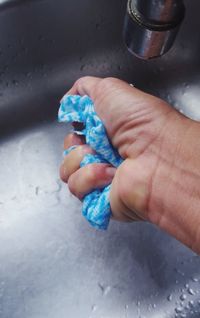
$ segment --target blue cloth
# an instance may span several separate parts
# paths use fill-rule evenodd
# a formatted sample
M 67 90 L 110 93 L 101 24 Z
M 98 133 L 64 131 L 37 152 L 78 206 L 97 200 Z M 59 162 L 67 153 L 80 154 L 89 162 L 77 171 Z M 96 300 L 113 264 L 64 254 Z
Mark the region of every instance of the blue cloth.
M 83 123 L 84 127 L 82 131 L 74 131 L 80 135 L 84 135 L 86 139 L 86 143 L 95 151 L 96 155 L 87 154 L 81 162 L 81 168 L 88 164 L 95 163 L 108 163 L 116 167 L 120 166 L 122 159 L 116 150 L 112 146 L 107 136 L 103 123 L 97 115 L 94 109 L 94 103 L 88 96 L 70 95 L 66 95 L 61 101 L 58 116 L 58 121 L 66 123 L 78 122 Z M 104 188 L 95 190 L 84 197 L 82 210 L 83 214 L 93 227 L 100 229 L 107 229 L 111 215 L 111 210 L 109 201 L 110 185 L 109 185 Z M 73 146 L 64 152 L 65 156 L 77 146 Z

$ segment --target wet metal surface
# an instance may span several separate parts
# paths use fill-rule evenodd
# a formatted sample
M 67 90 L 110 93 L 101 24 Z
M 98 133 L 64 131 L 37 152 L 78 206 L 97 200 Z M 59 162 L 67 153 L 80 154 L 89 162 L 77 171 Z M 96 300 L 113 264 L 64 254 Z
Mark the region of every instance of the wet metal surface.
M 56 114 L 60 98 L 75 79 L 86 74 L 102 76 L 118 76 L 139 87 L 162 97 L 170 102 L 176 107 L 196 119 L 200 119 L 199 94 L 200 67 L 199 56 L 198 14 L 200 7 L 199 1 L 186 2 L 187 14 L 176 44 L 168 55 L 159 60 L 149 62 L 139 61 L 127 52 L 121 41 L 121 34 L 126 3 L 120 0 L 80 1 L 78 5 L 74 1 L 58 0 L 44 0 L 31 3 L 4 11 L 0 15 L 0 178 L 0 317 L 5 318 L 118 318 L 141 317 L 145 318 L 200 317 L 200 259 L 187 248 L 150 224 L 121 224 L 113 222 L 107 232 L 99 232 L 90 227 L 80 214 L 81 204 L 69 194 L 65 185 L 59 181 L 58 169 L 62 156 L 62 141 L 69 128 L 56 123 Z

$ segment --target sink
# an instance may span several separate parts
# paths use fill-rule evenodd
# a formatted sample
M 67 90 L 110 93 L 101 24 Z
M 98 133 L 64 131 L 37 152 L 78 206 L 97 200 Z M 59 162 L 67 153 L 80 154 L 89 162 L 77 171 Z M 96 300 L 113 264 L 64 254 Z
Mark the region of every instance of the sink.
M 126 2 L 121 0 L 81 1 L 59 0 L 15 1 L 9 5 L 0 4 L 0 183 L 0 318 L 130 318 L 147 318 L 200 317 L 200 258 L 190 250 L 152 225 L 143 223 L 127 224 L 112 222 L 108 231 L 104 232 L 91 228 L 81 215 L 81 205 L 68 191 L 66 186 L 59 179 L 58 171 L 62 156 L 62 147 L 63 139 L 70 129 L 67 125 L 58 124 L 56 119 L 59 100 L 76 79 L 84 75 L 107 76 L 116 76 L 125 80 L 146 91 L 161 97 L 188 116 L 196 120 L 200 120 L 200 74 L 199 1 L 186 1 L 187 13 L 175 45 L 167 55 L 159 59 L 147 62 L 139 60 L 128 53 L 123 43 L 121 35 Z

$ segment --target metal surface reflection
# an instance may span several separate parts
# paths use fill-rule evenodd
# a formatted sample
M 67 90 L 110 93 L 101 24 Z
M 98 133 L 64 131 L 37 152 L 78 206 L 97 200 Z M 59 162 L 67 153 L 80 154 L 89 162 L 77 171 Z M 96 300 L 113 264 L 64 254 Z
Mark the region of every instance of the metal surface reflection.
M 69 128 L 56 123 L 55 119 L 60 98 L 77 78 L 88 74 L 99 76 L 117 76 L 140 88 L 163 98 L 195 119 L 200 119 L 198 88 L 200 84 L 199 37 L 197 30 L 198 14 L 200 7 L 199 1 L 186 1 L 187 15 L 174 47 L 166 56 L 158 60 L 148 62 L 132 57 L 123 45 L 121 33 L 126 5 L 122 0 L 82 1 L 77 2 L 62 0 L 47 0 L 28 3 L 5 11 L 0 14 L 0 183 L 0 317 L 5 318 L 89 318 L 165 317 L 170 318 L 184 314 L 188 317 L 198 317 L 200 307 L 198 302 L 200 289 L 200 260 L 196 255 L 176 241 L 149 224 L 121 224 L 113 222 L 107 232 L 96 231 L 90 227 L 80 214 L 81 204 L 67 192 L 66 186 L 61 183 L 58 176 L 58 169 L 62 156 L 62 141 Z

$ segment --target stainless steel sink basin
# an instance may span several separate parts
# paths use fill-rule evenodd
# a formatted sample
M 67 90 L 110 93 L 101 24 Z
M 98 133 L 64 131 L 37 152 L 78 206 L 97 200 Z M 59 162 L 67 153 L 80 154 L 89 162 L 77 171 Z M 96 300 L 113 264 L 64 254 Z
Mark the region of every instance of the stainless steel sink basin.
M 15 1 L 12 7 L 5 7 L 0 12 L 0 180 L 0 318 L 131 318 L 142 318 L 200 317 L 200 259 L 187 248 L 150 224 L 121 224 L 113 222 L 107 232 L 96 231 L 88 225 L 81 215 L 81 206 L 77 200 L 70 195 L 65 186 L 59 180 L 58 169 L 62 156 L 62 144 L 65 134 L 69 131 L 69 127 L 56 124 L 56 115 L 60 98 L 76 79 L 87 74 L 99 76 L 116 76 L 133 83 L 138 87 L 162 97 L 193 118 L 200 120 L 200 60 L 199 16 L 200 4 L 198 0 L 186 1 L 187 12 L 185 21 L 174 47 L 164 58 L 147 62 L 139 60 L 129 54 L 123 44 L 121 37 L 126 1 L 118 0 L 84 1 L 43 0 L 39 1 Z

